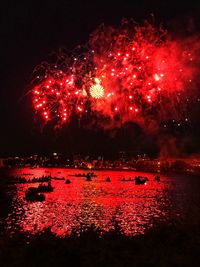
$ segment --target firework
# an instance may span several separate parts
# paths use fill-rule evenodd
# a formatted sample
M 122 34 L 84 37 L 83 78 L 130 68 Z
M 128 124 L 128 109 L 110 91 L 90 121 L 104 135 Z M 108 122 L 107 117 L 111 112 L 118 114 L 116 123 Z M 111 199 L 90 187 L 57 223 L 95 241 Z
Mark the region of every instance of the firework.
M 90 93 L 91 97 L 95 98 L 96 99 L 102 98 L 104 95 L 104 88 L 101 86 L 100 81 L 97 77 L 95 80 L 95 84 L 90 87 Z
M 71 59 L 64 55 L 56 67 L 56 71 L 52 66 L 45 68 L 48 70 L 36 84 L 33 89 L 33 101 L 35 110 L 47 121 L 57 118 L 57 122 L 69 122 L 72 113 L 80 114 L 87 111 L 86 105 L 89 105 L 91 113 L 99 114 L 98 119 L 102 116 L 108 118 L 111 122 L 120 118 L 120 123 L 131 121 L 140 122 L 150 118 L 151 120 L 164 121 L 170 119 L 178 120 L 184 113 L 187 108 L 187 103 L 188 95 L 192 95 L 194 87 L 194 80 L 196 73 L 197 57 L 196 59 L 195 49 L 191 50 L 191 41 L 185 40 L 181 42 L 171 39 L 168 33 L 161 28 L 157 28 L 147 23 L 142 26 L 136 26 L 129 23 L 125 23 L 118 29 L 101 26 L 92 34 L 88 44 L 73 55 Z M 200 43 L 197 39 L 195 43 Z
M 35 110 L 47 121 L 55 119 L 56 123 L 65 122 L 69 120 L 73 111 L 75 110 L 80 113 L 84 111 L 83 101 L 85 96 L 82 91 L 77 88 L 74 83 L 74 75 L 69 76 L 62 74 L 55 78 L 51 76 L 46 77 L 46 79 L 38 85 L 35 86 L 33 90 L 33 101 Z
M 181 96 L 190 88 L 194 73 L 193 69 L 192 56 L 188 45 L 184 45 L 171 40 L 166 32 L 161 29 L 157 29 L 151 25 L 148 24 L 142 27 L 138 26 L 133 28 L 127 27 L 120 29 L 101 29 L 101 34 L 98 29 L 89 42 L 95 51 L 94 58 L 94 62 L 96 67 L 95 72 L 96 77 L 102 81 L 102 85 L 105 89 L 109 98 L 101 103 L 101 113 L 111 118 L 114 113 L 119 113 L 123 122 L 140 120 L 152 116 L 157 119 L 164 120 L 172 118 L 178 118 L 182 115 L 176 107 L 182 105 L 182 114 L 186 106 L 180 104 L 185 98 Z M 93 103 L 93 109 L 99 111 L 99 106 L 97 102 L 95 107 Z

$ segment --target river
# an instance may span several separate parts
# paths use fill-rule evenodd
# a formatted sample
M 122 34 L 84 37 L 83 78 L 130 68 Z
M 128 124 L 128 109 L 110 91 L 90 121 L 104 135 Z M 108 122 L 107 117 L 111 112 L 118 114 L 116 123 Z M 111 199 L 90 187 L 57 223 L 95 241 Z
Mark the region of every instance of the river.
M 77 177 L 69 176 L 69 174 L 80 173 L 86 172 L 82 170 L 59 168 L 18 168 L 9 170 L 9 175 L 26 177 L 27 179 L 44 175 L 48 175 L 70 179 L 71 183 L 66 185 L 64 180 L 52 180 L 53 192 L 45 193 L 46 200 L 42 202 L 28 202 L 23 198 L 28 187 L 38 186 L 38 183 L 30 184 L 17 184 L 12 197 L 11 207 L 5 219 L 6 228 L 9 233 L 13 233 L 20 230 L 27 233 L 34 233 L 50 227 L 53 232 L 60 236 L 65 235 L 69 235 L 73 231 L 78 231 L 93 224 L 102 231 L 108 231 L 112 229 L 117 221 L 123 232 L 127 235 L 131 235 L 142 234 L 157 223 L 169 223 L 173 220 L 188 220 L 188 215 L 195 221 L 195 214 L 198 214 L 200 202 L 199 199 L 199 189 L 200 181 L 199 177 L 193 177 L 181 175 L 161 175 L 161 182 L 153 181 L 156 174 L 126 171 L 95 171 L 98 177 L 94 177 L 91 182 L 87 182 L 84 177 Z M 121 178 L 133 178 L 138 175 L 147 176 L 150 180 L 144 185 L 137 185 L 133 182 L 122 182 Z M 111 182 L 106 182 L 107 177 L 111 177 Z

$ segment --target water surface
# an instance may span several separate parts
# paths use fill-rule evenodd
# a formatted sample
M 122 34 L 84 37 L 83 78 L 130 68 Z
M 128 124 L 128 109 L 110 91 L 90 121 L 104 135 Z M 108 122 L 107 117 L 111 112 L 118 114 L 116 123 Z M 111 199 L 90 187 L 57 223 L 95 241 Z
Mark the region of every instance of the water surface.
M 29 203 L 23 198 L 28 187 L 38 186 L 38 183 L 32 184 L 16 184 L 16 192 L 13 197 L 11 209 L 6 219 L 7 229 L 10 232 L 22 231 L 34 233 L 48 227 L 54 232 L 59 235 L 71 234 L 72 229 L 79 230 L 92 224 L 104 231 L 108 231 L 113 229 L 116 219 L 125 234 L 132 235 L 144 233 L 148 229 L 152 227 L 158 220 L 167 223 L 173 219 L 184 220 L 188 215 L 192 200 L 199 209 L 199 195 L 197 189 L 199 183 L 199 179 L 192 177 L 179 176 L 169 175 L 171 176 L 161 175 L 161 183 L 154 181 L 155 174 L 125 171 L 95 171 L 97 177 L 93 178 L 91 182 L 87 182 L 84 177 L 73 177 L 68 174 L 83 173 L 83 170 L 79 170 L 59 168 L 22 168 L 11 170 L 10 173 L 15 176 L 22 176 L 27 178 L 39 177 L 43 175 L 49 175 L 59 177 L 64 177 L 70 179 L 71 184 L 65 184 L 65 181 L 59 180 L 52 180 L 52 184 L 54 191 L 50 193 L 45 193 L 46 201 Z M 124 182 L 120 181 L 122 177 L 128 178 L 138 176 L 137 175 L 148 176 L 149 182 L 145 185 L 137 185 L 133 182 Z M 111 183 L 105 181 L 107 177 L 111 177 Z

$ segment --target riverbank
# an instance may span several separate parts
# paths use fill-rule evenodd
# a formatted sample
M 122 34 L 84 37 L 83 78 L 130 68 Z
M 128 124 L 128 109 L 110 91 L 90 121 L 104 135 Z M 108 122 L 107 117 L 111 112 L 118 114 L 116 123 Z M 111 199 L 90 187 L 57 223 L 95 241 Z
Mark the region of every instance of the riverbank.
M 83 230 L 79 236 L 74 233 L 70 237 L 58 238 L 48 229 L 33 236 L 26 237 L 23 233 L 13 237 L 1 236 L 0 243 L 0 261 L 2 267 L 43 266 L 81 266 L 85 267 L 112 266 L 138 266 L 157 266 L 162 267 L 185 266 L 199 266 L 200 262 L 200 230 L 198 225 L 183 225 L 174 223 L 167 226 L 158 225 L 144 235 L 132 236 L 124 236 L 117 224 L 114 230 L 100 236 L 99 230 L 93 227 Z
M 18 166 L 17 166 L 9 168 L 10 167 L 0 167 L 0 175 L 5 174 L 5 175 L 10 171 L 14 169 L 22 169 L 26 168 L 31 170 L 40 169 L 40 168 L 45 169 L 49 169 L 49 173 L 51 173 L 51 170 L 54 169 L 62 169 L 71 170 L 73 169 L 75 174 L 78 171 L 88 172 L 105 171 L 112 171 L 125 172 L 123 171 L 130 172 L 146 172 L 157 175 L 183 175 L 194 176 L 198 176 L 200 175 L 200 171 L 182 171 L 178 170 L 164 171 L 158 171 L 146 169 L 125 168 L 94 168 L 90 169 L 86 168 L 75 168 L 63 166 L 53 166 L 49 167 L 39 166 L 35 168 Z

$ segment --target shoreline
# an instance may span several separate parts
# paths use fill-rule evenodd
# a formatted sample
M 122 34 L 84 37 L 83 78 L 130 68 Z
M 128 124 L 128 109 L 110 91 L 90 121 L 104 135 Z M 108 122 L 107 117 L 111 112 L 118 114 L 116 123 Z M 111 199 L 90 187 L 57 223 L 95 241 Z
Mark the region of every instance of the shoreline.
M 15 166 L 11 167 L 0 167 L 0 172 L 3 171 L 1 172 L 5 171 L 6 172 L 14 169 L 18 169 L 29 168 L 30 170 L 41 169 L 39 168 L 46 169 L 64 169 L 68 170 L 68 169 L 76 171 L 94 172 L 97 171 L 109 171 L 128 172 L 135 172 L 148 173 L 160 175 L 180 175 L 195 176 L 199 176 L 200 174 L 200 172 L 193 172 L 175 171 L 160 171 L 144 170 L 132 168 L 90 168 L 92 169 L 86 168 L 80 168 L 61 166 L 43 166 L 33 167 L 35 168 L 28 166 Z

